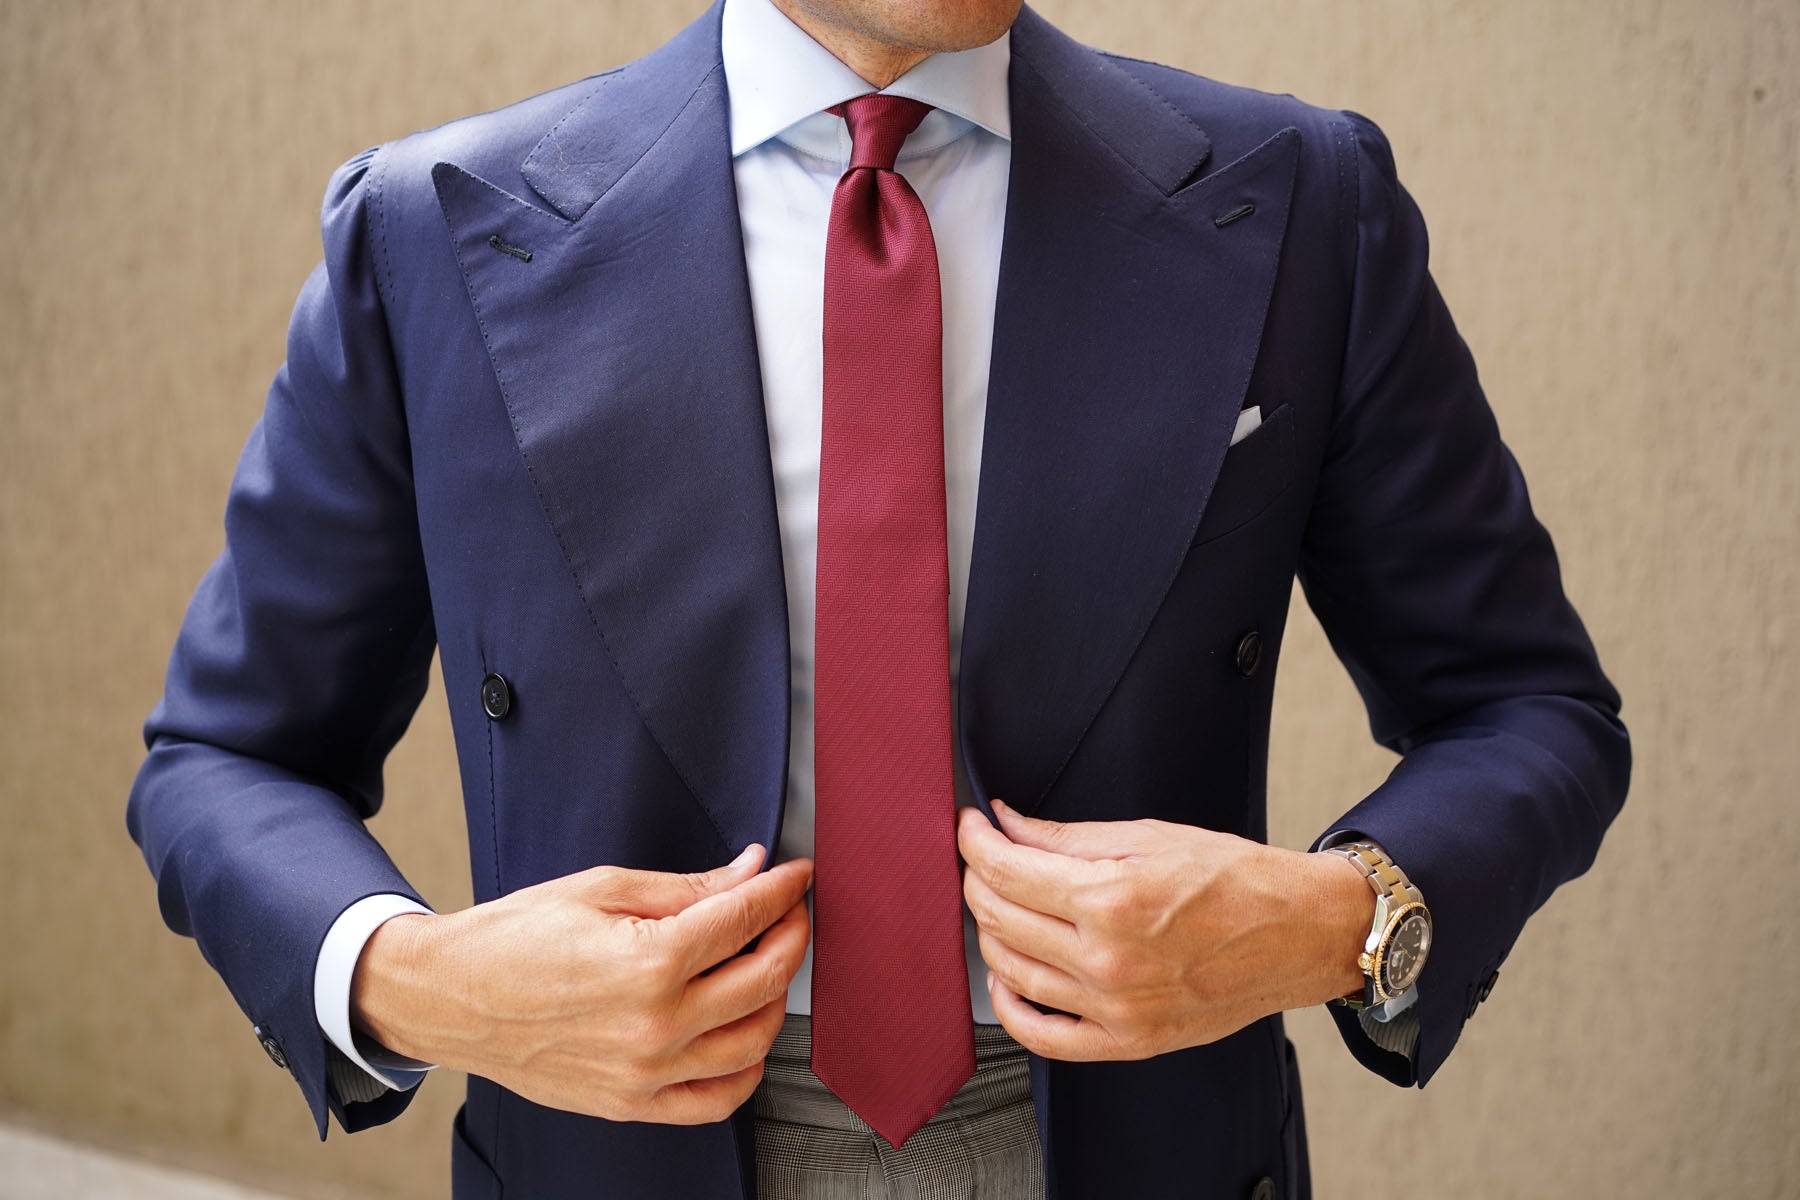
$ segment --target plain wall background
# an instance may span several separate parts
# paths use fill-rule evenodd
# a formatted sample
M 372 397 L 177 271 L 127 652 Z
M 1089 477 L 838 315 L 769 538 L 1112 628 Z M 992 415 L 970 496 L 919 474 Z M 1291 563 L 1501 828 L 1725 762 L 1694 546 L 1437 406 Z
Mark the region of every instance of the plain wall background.
M 1796 589 L 1800 582 L 1800 247 L 1800 7 L 1791 0 L 1276 0 L 1246 5 L 1148 0 L 1044 0 L 1044 14 L 1092 44 L 1367 113 L 1383 125 L 1434 232 L 1435 268 L 1563 556 L 1567 584 L 1623 694 L 1638 756 L 1633 795 L 1591 874 L 1559 894 L 1528 930 L 1457 1052 L 1428 1091 L 1401 1092 L 1356 1068 L 1320 1011 L 1296 1013 L 1320 1200 L 1369 1194 L 1350 1168 L 1370 1148 L 1400 1197 L 1800 1196 L 1800 1045 L 1790 1001 L 1800 986 Z M 287 309 L 318 252 L 316 209 L 330 169 L 365 146 L 631 59 L 673 33 L 699 6 L 634 0 L 389 0 L 0 0 L 0 707 L 0 1113 L 317 1196 L 446 1195 L 448 1124 L 461 1081 L 439 1076 L 398 1124 L 319 1146 L 300 1098 L 191 945 L 162 929 L 150 879 L 123 828 L 123 802 L 180 613 L 222 538 L 220 515 L 232 465 L 283 353 Z M 1282 671 L 1270 780 L 1274 839 L 1297 847 L 1379 780 L 1392 760 L 1369 743 L 1360 704 L 1299 602 Z M 390 800 L 375 829 L 440 908 L 467 903 L 465 850 L 443 698 L 436 685 L 390 766 Z

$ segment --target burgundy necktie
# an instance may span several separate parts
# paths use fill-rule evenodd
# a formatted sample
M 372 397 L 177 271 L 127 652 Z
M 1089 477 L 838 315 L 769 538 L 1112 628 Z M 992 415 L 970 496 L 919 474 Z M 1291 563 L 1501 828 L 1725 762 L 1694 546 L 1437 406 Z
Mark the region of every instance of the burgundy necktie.
M 823 330 L 823 401 L 817 559 L 814 960 L 812 983 L 812 1068 L 837 1096 L 896 1148 L 929 1119 L 975 1071 L 954 820 L 948 644 L 948 590 L 942 398 L 942 311 L 936 250 L 923 203 L 893 167 L 901 145 L 930 109 L 905 97 L 872 94 L 831 109 L 847 120 L 853 144 L 851 160 L 834 193 L 827 240 Z

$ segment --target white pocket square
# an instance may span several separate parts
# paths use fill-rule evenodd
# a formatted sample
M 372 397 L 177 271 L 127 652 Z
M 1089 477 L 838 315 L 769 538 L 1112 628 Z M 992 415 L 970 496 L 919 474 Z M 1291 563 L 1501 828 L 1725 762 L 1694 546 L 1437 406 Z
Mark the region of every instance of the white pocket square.
M 1259 427 L 1262 420 L 1260 405 L 1253 405 L 1240 411 L 1229 445 L 1234 446 Z

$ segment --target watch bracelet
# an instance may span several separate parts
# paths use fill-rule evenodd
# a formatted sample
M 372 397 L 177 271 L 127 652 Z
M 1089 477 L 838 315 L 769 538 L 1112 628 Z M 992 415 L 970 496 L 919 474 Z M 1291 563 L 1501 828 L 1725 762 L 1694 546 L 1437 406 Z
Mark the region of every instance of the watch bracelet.
M 1424 904 L 1422 891 L 1403 873 L 1381 846 L 1370 841 L 1360 839 L 1325 848 L 1325 852 L 1336 853 L 1348 858 L 1360 868 L 1379 898 L 1388 899 L 1391 913 L 1411 904 Z M 1331 1001 L 1362 1014 L 1373 1002 L 1368 998 L 1376 993 L 1375 977 L 1365 971 L 1365 990 L 1362 996 L 1337 997 Z M 1368 939 L 1375 940 L 1378 932 L 1372 928 Z
M 1424 903 L 1423 894 L 1398 867 L 1382 848 L 1372 842 L 1359 840 L 1328 847 L 1326 852 L 1337 853 L 1350 859 L 1363 869 L 1366 878 L 1377 881 L 1382 886 L 1377 890 L 1397 897 L 1396 907 L 1408 903 Z

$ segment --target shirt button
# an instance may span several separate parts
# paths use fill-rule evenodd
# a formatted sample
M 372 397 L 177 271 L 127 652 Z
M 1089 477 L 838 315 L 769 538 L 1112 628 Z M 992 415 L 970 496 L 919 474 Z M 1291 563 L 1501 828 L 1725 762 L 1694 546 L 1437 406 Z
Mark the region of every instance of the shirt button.
M 1235 663 L 1238 673 L 1246 679 L 1255 675 L 1261 664 L 1263 651 L 1263 640 L 1259 632 L 1253 630 L 1244 634 L 1235 648 Z
M 483 709 L 490 718 L 496 721 L 505 719 L 511 711 L 512 701 L 510 687 L 505 679 L 497 673 L 489 673 L 482 680 L 480 692 Z

